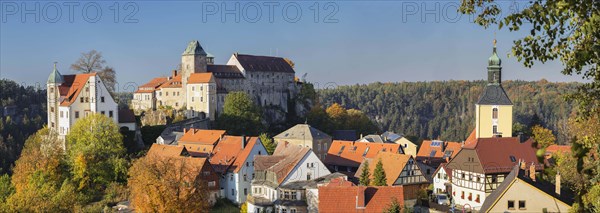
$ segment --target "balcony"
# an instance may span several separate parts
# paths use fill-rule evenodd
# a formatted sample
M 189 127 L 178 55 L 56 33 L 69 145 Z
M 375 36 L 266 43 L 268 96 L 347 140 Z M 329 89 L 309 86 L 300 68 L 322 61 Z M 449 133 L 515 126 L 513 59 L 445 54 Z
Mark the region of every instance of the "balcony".
M 248 195 L 247 198 L 247 202 L 248 202 L 256 206 L 261 206 L 265 207 L 268 206 L 272 206 L 273 204 L 273 202 L 266 198 L 262 197 Z

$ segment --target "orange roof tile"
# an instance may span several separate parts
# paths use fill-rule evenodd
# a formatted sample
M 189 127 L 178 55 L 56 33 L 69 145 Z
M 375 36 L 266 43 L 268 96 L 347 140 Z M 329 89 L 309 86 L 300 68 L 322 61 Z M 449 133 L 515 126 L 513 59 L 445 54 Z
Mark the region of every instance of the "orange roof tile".
M 476 129 L 473 129 L 473 130 L 469 136 L 467 138 L 464 143 L 466 147 L 467 146 L 468 146 L 472 144 L 477 142 L 476 133 Z
M 61 102 L 60 106 L 69 106 L 74 102 L 75 102 L 79 94 L 84 87 L 87 83 L 90 76 L 94 76 L 97 74 L 95 73 L 89 73 L 85 74 L 77 74 L 72 77 L 70 76 L 65 76 L 65 82 L 62 87 L 65 87 L 59 90 L 66 90 L 64 89 L 69 88 L 65 95 L 65 99 Z M 67 78 L 68 80 L 72 79 L 72 81 L 68 82 L 67 83 Z
M 549 145 L 545 150 L 547 154 L 553 154 L 557 152 L 561 152 L 566 153 L 571 152 L 571 146 L 569 145 Z
M 380 152 L 386 152 L 399 153 L 401 149 L 400 144 L 386 143 L 376 143 L 362 142 L 346 141 L 334 140 L 331 145 L 329 149 L 326 157 L 323 163 L 330 165 L 347 166 L 358 167 L 362 162 L 364 158 L 372 158 Z
M 248 157 L 253 147 L 257 145 L 257 141 L 258 137 L 247 137 L 247 142 L 246 146 L 242 149 L 243 136 L 224 136 L 218 143 L 212 151 L 212 154 L 210 158 L 210 162 L 216 172 L 220 173 L 224 173 L 228 171 L 238 172 Z
M 177 75 L 179 76 L 174 77 L 160 85 L 159 88 L 181 88 L 182 86 L 182 84 L 181 75 Z
M 179 146 L 166 145 L 156 144 L 152 144 L 152 145 L 148 152 L 147 151 L 147 156 L 154 156 L 171 157 L 175 157 L 179 156 L 186 155 L 187 151 L 185 147 Z
M 424 140 L 421 145 L 417 154 L 417 158 L 443 158 L 446 151 L 452 151 L 451 159 L 456 156 L 462 147 L 462 144 L 458 142 L 451 142 L 435 140 L 431 141 L 432 140 Z
M 192 128 L 186 131 L 185 131 L 183 136 L 179 139 L 179 143 L 191 143 L 210 144 L 215 145 L 221 137 L 225 134 L 225 130 L 212 130 L 194 129 Z
M 212 73 L 193 73 L 189 76 L 187 84 L 202 83 L 207 83 L 212 82 L 214 81 Z
M 168 81 L 168 78 L 166 77 L 156 77 L 158 78 L 154 78 L 147 83 L 142 85 L 138 87 L 138 90 L 134 93 L 150 93 L 155 91 L 157 87 L 161 86 L 161 85 L 167 81 Z
M 386 176 L 388 186 L 392 186 L 396 180 L 397 180 L 408 161 L 412 158 L 410 155 L 399 154 L 395 153 L 385 152 L 379 152 L 376 156 L 372 158 L 368 158 L 363 161 L 357 171 L 360 171 L 355 174 L 355 177 L 360 178 L 360 172 L 364 166 L 367 161 L 369 164 L 369 171 L 371 175 L 371 179 L 373 179 L 374 171 L 379 160 L 381 160 Z
M 319 187 L 318 191 L 319 195 L 319 212 L 326 213 L 352 212 L 375 213 L 379 213 L 385 210 L 395 197 L 401 207 L 404 206 L 403 186 L 385 186 L 375 187 L 353 186 L 341 186 L 329 184 L 329 185 Z M 358 207 L 359 203 L 364 203 L 364 208 Z

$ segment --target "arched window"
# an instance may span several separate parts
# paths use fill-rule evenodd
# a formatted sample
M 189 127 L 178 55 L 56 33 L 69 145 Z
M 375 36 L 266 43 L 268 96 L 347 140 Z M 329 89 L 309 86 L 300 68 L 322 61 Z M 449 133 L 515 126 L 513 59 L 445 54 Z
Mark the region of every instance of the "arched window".
M 492 117 L 493 119 L 497 119 L 498 117 L 498 108 L 493 108 L 493 112 Z

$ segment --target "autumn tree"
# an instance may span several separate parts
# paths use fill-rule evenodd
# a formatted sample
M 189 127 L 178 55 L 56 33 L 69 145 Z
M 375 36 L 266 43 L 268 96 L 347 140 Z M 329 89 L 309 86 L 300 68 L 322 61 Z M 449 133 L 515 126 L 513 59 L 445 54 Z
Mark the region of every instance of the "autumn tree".
M 176 157 L 146 156 L 135 161 L 129 171 L 128 187 L 130 191 L 130 197 L 132 204 L 136 211 L 145 212 L 170 212 L 209 211 L 208 199 L 207 182 L 201 179 L 201 167 L 192 161 L 202 160 L 198 158 Z
M 332 121 L 335 126 L 338 127 L 343 127 L 347 123 L 348 115 L 347 110 L 339 104 L 338 103 L 334 103 L 326 109 L 326 112 L 329 117 Z
M 271 137 L 269 137 L 267 133 L 263 133 L 259 135 L 259 138 L 263 145 L 267 151 L 269 155 L 273 154 L 274 151 L 277 145 Z
M 376 165 L 373 176 L 373 181 L 372 185 L 377 186 L 387 186 L 387 180 L 385 172 L 381 159 L 379 159 Z
M 100 77 L 103 81 L 107 88 L 110 92 L 114 92 L 116 88 L 115 89 L 116 83 L 116 74 L 115 69 L 111 67 L 106 65 L 106 62 L 103 57 L 101 52 L 94 50 L 90 50 L 92 51 L 81 53 L 80 58 L 76 62 L 71 65 L 71 69 L 81 73 L 89 73 L 96 72 Z
M 371 173 L 370 175 L 369 165 L 368 161 L 365 161 L 361 171 L 359 182 L 360 185 L 364 186 L 368 186 L 370 183 L 371 182 L 370 177 Z
M 235 92 L 231 92 L 226 95 L 222 114 L 217 117 L 217 126 L 221 129 L 227 130 L 228 133 L 234 135 L 258 135 L 263 128 L 261 120 L 262 113 L 260 107 L 255 104 L 247 93 L 239 91 Z
M 123 139 L 118 126 L 112 119 L 98 113 L 93 113 L 77 120 L 70 130 L 66 137 L 67 161 L 70 167 L 71 174 L 77 185 L 78 190 L 82 190 L 86 195 L 94 195 L 98 192 L 102 191 L 109 182 L 118 181 L 124 182 L 126 179 L 127 167 L 125 159 L 123 158 L 126 151 L 123 144 Z
M 539 125 L 537 125 L 532 127 L 532 137 L 533 139 L 538 145 L 541 149 L 544 149 L 551 145 L 555 143 L 556 139 L 554 135 L 551 130 L 545 128 Z
M 62 148 L 62 141 L 58 139 L 56 134 L 50 131 L 45 127 L 27 139 L 20 158 L 16 162 L 11 182 L 14 187 L 14 193 L 6 199 L 6 208 L 10 212 L 73 212 L 75 204 L 77 203 L 77 193 L 68 176 L 68 167 L 64 160 L 65 155 Z

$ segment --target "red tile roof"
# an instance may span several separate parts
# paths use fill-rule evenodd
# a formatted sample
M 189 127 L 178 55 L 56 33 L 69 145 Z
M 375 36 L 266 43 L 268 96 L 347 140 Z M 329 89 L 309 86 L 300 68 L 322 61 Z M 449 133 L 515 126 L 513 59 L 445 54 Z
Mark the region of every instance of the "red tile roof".
M 212 130 L 194 129 L 192 128 L 184 132 L 184 135 L 179 139 L 179 143 L 191 143 L 206 144 L 215 145 L 219 140 L 225 133 L 225 130 Z
M 189 76 L 187 84 L 203 83 L 207 83 L 212 82 L 214 81 L 212 73 L 193 73 Z
M 326 157 L 323 163 L 330 165 L 345 166 L 358 167 L 362 162 L 364 158 L 372 158 L 380 152 L 385 152 L 398 153 L 401 151 L 400 144 L 384 143 L 376 143 L 362 142 L 346 141 L 334 140 L 331 145 L 329 149 Z
M 473 143 L 476 143 L 477 140 L 476 135 L 476 129 L 473 129 L 473 130 L 466 140 L 465 139 L 464 145 L 467 146 L 473 146 Z
M 532 162 L 536 162 L 536 170 L 543 170 L 543 165 L 538 163 L 536 155 L 537 148 L 535 147 L 532 139 L 522 142 L 516 137 L 503 137 L 499 138 L 478 138 L 473 147 L 463 147 L 463 150 L 475 150 L 479 163 L 485 174 L 502 173 L 509 173 L 515 164 L 519 161 Z M 448 163 L 448 167 L 455 169 L 468 164 L 463 158 L 458 159 L 458 155 Z
M 381 160 L 386 176 L 387 184 L 388 186 L 392 186 L 399 177 L 402 171 L 407 163 L 412 157 L 409 155 L 400 154 L 387 152 L 380 152 L 374 157 L 365 159 L 358 169 L 355 175 L 356 178 L 360 178 L 361 171 L 367 161 L 369 164 L 369 171 L 371 175 L 371 179 L 374 179 L 374 171 L 377 163 Z
M 158 87 L 159 88 L 181 88 L 182 86 L 182 79 L 181 75 L 178 75 L 165 82 Z
M 347 213 L 353 212 L 370 213 L 381 213 L 388 207 L 394 198 L 397 200 L 401 208 L 404 206 L 403 186 L 397 186 L 368 187 L 360 186 L 341 186 L 329 183 L 331 184 L 319 187 L 318 191 L 319 195 L 319 212 L 326 213 L 338 213 L 342 212 Z
M 83 89 L 87 83 L 90 76 L 96 76 L 96 73 L 88 73 L 86 74 L 66 75 L 63 77 L 65 81 L 59 89 L 61 96 L 64 94 L 65 98 L 60 105 L 63 106 L 69 106 L 77 100 L 78 96 Z

